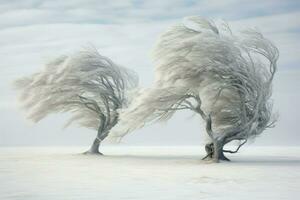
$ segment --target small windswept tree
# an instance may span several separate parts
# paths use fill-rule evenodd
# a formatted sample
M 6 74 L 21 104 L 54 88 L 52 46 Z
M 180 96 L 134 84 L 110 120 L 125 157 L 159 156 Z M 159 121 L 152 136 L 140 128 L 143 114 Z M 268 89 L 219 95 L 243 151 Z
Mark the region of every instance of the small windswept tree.
M 237 35 L 232 32 L 228 25 L 224 23 L 219 28 L 211 21 L 198 17 L 188 17 L 185 22 L 173 26 L 160 37 L 154 52 L 156 66 L 155 81 L 152 87 L 143 91 L 135 100 L 131 106 L 121 113 L 120 122 L 117 127 L 112 130 L 112 137 L 122 138 L 127 133 L 142 126 L 148 122 L 168 120 L 177 110 L 190 110 L 200 115 L 206 124 L 206 130 L 209 140 L 205 147 L 207 154 L 204 159 L 213 161 L 228 160 L 223 153 L 236 153 L 243 144 L 259 135 L 267 128 L 273 126 L 274 122 L 272 115 L 272 103 L 270 99 L 272 90 L 272 82 L 276 69 L 276 64 L 278 57 L 278 49 L 260 33 L 255 30 L 246 30 Z M 223 146 L 232 141 L 240 141 L 239 145 L 235 151 L 225 150 Z
M 38 122 L 50 114 L 64 112 L 73 114 L 66 126 L 76 121 L 81 126 L 97 130 L 97 135 L 91 147 L 86 153 L 97 154 L 101 154 L 99 151 L 99 146 L 102 140 L 106 138 L 111 128 L 117 124 L 119 117 L 118 113 L 120 109 L 128 106 L 129 100 L 128 91 L 136 87 L 138 82 L 138 78 L 134 72 L 118 65 L 113 62 L 108 58 L 101 55 L 94 49 L 88 49 L 69 56 L 62 56 L 51 62 L 46 65 L 43 70 L 30 76 L 19 79 L 15 81 L 15 86 L 20 92 L 20 101 L 23 107 L 28 113 L 28 118 L 34 122 Z

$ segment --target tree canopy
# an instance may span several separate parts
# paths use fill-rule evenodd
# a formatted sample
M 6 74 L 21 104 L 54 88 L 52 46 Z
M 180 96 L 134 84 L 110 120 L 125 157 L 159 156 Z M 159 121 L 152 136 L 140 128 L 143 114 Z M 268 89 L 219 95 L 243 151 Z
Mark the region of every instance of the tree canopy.
M 226 152 L 235 152 L 223 150 L 224 145 L 234 140 L 240 141 L 242 146 L 249 139 L 255 137 L 274 124 L 274 119 L 272 113 L 272 100 L 270 99 L 272 91 L 272 81 L 277 68 L 278 50 L 272 43 L 259 32 L 253 29 L 242 30 L 238 34 L 234 33 L 225 22 L 217 26 L 214 22 L 198 17 L 187 17 L 184 22 L 174 25 L 162 34 L 154 50 L 155 74 L 155 80 L 152 87 L 143 90 L 130 106 L 121 113 L 120 122 L 112 131 L 111 137 L 121 138 L 128 133 L 150 122 L 169 120 L 176 111 L 188 109 L 198 113 L 206 123 L 206 130 L 211 142 L 207 146 L 207 158 L 215 160 L 228 159 L 222 154 Z
M 73 114 L 65 126 L 69 126 L 72 122 L 77 122 L 81 126 L 94 129 L 98 131 L 97 139 L 101 141 L 106 137 L 109 131 L 118 121 L 118 110 L 128 105 L 130 97 L 128 91 L 133 89 L 137 86 L 138 80 L 137 75 L 132 71 L 116 64 L 108 58 L 101 55 L 94 49 L 89 49 L 83 50 L 70 56 L 62 56 L 47 64 L 41 71 L 30 76 L 18 79 L 15 83 L 16 88 L 20 90 L 20 101 L 23 107 L 28 112 L 28 118 L 35 122 L 39 121 L 52 113 L 58 113 L 65 112 Z

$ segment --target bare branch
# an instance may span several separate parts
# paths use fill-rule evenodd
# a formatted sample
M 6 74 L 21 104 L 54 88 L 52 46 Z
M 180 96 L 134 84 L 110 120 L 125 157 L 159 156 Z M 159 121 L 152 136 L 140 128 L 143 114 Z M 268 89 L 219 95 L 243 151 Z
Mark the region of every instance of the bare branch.
M 245 140 L 240 144 L 239 145 L 235 151 L 227 150 L 223 150 L 223 152 L 228 153 L 237 153 L 242 146 L 247 142 L 247 139 L 243 139 Z

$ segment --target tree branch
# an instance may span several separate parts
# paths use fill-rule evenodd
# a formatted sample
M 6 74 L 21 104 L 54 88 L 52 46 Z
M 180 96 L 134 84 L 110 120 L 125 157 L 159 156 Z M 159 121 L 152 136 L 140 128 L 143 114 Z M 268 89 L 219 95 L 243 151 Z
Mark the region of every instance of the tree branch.
M 227 150 L 223 150 L 223 152 L 228 153 L 237 153 L 242 146 L 247 142 L 247 139 L 244 139 L 244 142 L 243 142 L 239 145 L 235 151 Z

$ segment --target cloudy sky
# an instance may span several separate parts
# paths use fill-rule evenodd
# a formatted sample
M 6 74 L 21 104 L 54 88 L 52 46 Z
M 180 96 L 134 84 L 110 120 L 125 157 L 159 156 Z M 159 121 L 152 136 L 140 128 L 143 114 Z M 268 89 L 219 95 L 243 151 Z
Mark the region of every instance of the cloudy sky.
M 66 116 L 54 115 L 34 125 L 24 119 L 24 113 L 18 110 L 16 102 L 16 95 L 11 86 L 12 81 L 21 76 L 30 74 L 41 68 L 43 64 L 59 55 L 74 52 L 92 43 L 102 54 L 112 58 L 115 62 L 133 69 L 139 74 L 141 85 L 146 86 L 150 85 L 153 79 L 153 68 L 150 55 L 151 49 L 159 34 L 169 26 L 180 21 L 183 17 L 191 15 L 198 15 L 218 20 L 226 20 L 236 30 L 246 27 L 256 27 L 275 43 L 280 51 L 279 70 L 275 81 L 274 94 L 275 109 L 280 115 L 277 127 L 266 131 L 264 135 L 257 139 L 256 144 L 261 145 L 300 145 L 298 126 L 300 119 L 300 56 L 300 1 L 292 0 L 229 0 L 225 1 L 209 0 L 153 0 L 149 1 L 137 0 L 71 0 L 67 1 L 53 0 L 0 0 L 0 110 L 0 145 L 88 145 L 96 132 L 74 126 L 65 130 L 59 128 L 63 125 Z M 181 144 L 201 144 L 202 140 L 200 119 L 196 117 L 192 118 L 191 113 L 179 113 L 167 124 L 157 124 L 146 127 L 130 135 L 124 140 L 124 144 L 174 145 Z

